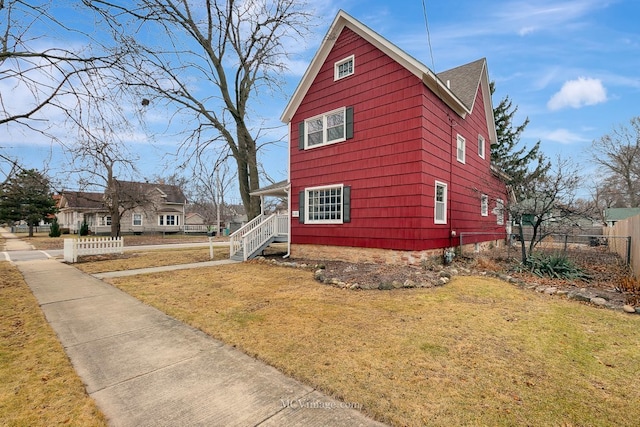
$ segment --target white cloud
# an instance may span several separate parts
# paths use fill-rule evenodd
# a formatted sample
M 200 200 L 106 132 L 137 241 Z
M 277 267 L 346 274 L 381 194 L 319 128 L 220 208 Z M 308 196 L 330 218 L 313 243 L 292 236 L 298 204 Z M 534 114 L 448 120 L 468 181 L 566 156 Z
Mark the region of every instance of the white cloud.
M 551 98 L 547 104 L 548 108 L 553 111 L 561 109 L 566 107 L 579 108 L 604 102 L 607 100 L 606 90 L 600 79 L 580 77 L 578 79 L 565 82 L 559 92 L 555 93 Z
M 577 134 L 566 129 L 561 128 L 548 132 L 544 132 L 544 139 L 563 144 L 570 144 L 583 142 L 590 141 Z

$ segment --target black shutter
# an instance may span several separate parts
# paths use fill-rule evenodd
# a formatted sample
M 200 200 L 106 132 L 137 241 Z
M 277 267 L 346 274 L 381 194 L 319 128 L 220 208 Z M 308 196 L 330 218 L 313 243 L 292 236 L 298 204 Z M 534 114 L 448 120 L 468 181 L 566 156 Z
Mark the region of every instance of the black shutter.
M 350 198 L 351 188 L 348 186 L 344 187 L 343 188 L 342 194 L 343 214 L 343 222 L 346 223 L 351 222 L 350 207 L 351 203 L 350 202 Z
M 305 139 L 304 134 L 305 130 L 304 121 L 303 121 L 299 123 L 299 148 L 300 150 L 304 150 L 304 141 Z
M 346 110 L 345 124 L 346 124 L 346 132 L 345 136 L 347 140 L 353 138 L 354 128 L 354 126 L 353 107 L 347 107 Z
M 304 210 L 305 202 L 305 192 L 304 190 L 299 192 L 299 223 L 304 224 L 305 220 L 305 214 Z

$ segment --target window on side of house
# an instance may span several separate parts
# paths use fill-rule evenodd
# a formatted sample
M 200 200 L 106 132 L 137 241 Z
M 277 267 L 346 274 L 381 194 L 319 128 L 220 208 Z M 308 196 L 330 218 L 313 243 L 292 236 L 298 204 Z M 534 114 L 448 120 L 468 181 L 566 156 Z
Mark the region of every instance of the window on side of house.
M 478 137 L 478 154 L 480 158 L 484 159 L 485 157 L 485 140 L 483 136 L 479 134 Z
M 111 224 L 111 216 L 104 216 L 100 218 L 100 225 L 103 226 L 110 226 Z
M 435 183 L 435 188 L 434 219 L 435 224 L 447 224 L 447 184 L 437 181 Z
M 481 216 L 488 216 L 488 211 L 489 199 L 487 195 L 483 194 L 481 196 Z
M 306 203 L 305 210 L 307 223 L 342 223 L 343 218 L 342 213 L 342 193 L 343 185 L 321 188 L 315 188 L 307 189 L 305 199 Z
M 300 223 L 316 224 L 339 224 L 351 222 L 350 206 L 351 208 L 351 187 L 340 184 L 318 187 L 307 188 L 299 192 L 299 219 Z
M 460 135 L 457 135 L 457 161 L 464 164 L 465 163 L 466 147 L 466 142 L 465 138 Z
M 142 224 L 142 214 L 138 213 L 134 213 L 133 216 L 133 225 L 136 226 L 141 226 Z
M 341 108 L 325 114 L 305 120 L 305 127 L 306 131 L 305 138 L 305 147 L 307 148 L 330 144 L 344 141 L 346 139 L 345 130 L 345 108 Z
M 354 55 L 352 55 L 339 61 L 335 63 L 334 68 L 334 81 L 336 81 L 354 74 Z
M 504 224 L 504 201 L 501 199 L 496 199 L 496 205 L 495 210 L 496 218 L 496 222 L 499 226 Z

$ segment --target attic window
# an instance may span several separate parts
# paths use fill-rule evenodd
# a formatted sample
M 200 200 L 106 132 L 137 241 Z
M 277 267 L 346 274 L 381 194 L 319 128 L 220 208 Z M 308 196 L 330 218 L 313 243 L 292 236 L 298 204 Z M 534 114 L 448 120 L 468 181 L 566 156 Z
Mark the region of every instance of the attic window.
M 334 81 L 336 81 L 354 74 L 354 55 L 352 55 L 335 63 L 334 70 Z

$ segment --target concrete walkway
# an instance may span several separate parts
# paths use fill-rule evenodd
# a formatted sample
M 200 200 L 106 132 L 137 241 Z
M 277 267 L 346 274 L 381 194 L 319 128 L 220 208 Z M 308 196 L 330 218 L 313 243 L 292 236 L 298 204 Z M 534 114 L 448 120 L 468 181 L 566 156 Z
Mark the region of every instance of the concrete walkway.
M 94 277 L 53 259 L 15 262 L 38 301 L 47 319 L 57 334 L 76 370 L 85 383 L 86 390 L 114 426 L 383 426 L 351 408 L 359 403 L 346 404 L 332 399 L 262 363 L 174 319 Z

